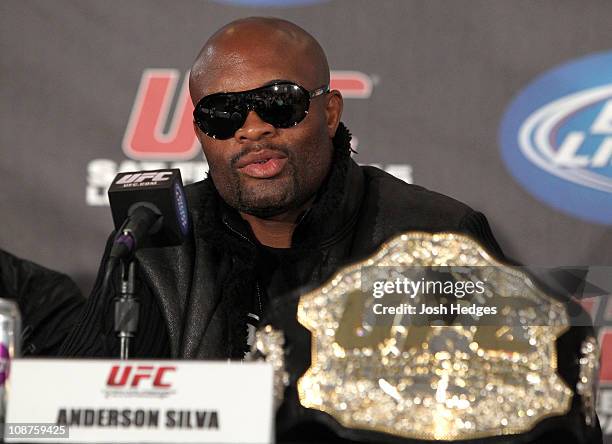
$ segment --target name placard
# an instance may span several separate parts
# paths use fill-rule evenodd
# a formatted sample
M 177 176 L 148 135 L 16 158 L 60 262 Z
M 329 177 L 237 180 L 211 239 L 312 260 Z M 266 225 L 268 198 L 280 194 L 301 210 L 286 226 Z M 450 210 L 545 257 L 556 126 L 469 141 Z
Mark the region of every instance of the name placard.
M 272 368 L 268 364 L 183 361 L 138 361 L 17 359 L 12 361 L 7 388 L 7 410 L 5 436 L 6 442 L 49 442 L 55 438 L 57 442 L 140 442 L 161 443 L 184 442 L 219 443 L 267 443 L 273 441 Z

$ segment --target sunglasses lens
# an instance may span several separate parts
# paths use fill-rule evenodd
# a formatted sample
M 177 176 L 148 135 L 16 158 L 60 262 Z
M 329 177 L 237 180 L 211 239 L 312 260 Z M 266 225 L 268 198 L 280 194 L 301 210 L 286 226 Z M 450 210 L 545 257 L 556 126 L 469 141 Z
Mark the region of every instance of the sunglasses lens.
M 247 109 L 242 104 L 240 99 L 236 96 L 229 94 L 219 94 L 206 97 L 199 102 L 194 110 L 194 114 L 197 124 L 203 132 L 212 137 L 219 139 L 229 139 L 243 125 L 247 114 Z
M 255 110 L 262 119 L 278 128 L 288 128 L 297 124 L 306 116 L 309 106 L 309 96 L 307 91 L 297 85 L 291 84 L 277 84 L 265 88 L 255 95 L 254 103 Z
M 280 83 L 241 93 L 221 93 L 204 97 L 196 106 L 194 110 L 194 115 L 196 122 L 202 131 L 209 136 L 219 139 L 227 139 L 232 137 L 236 131 L 242 127 L 250 109 L 254 110 L 262 120 L 278 128 L 289 128 L 303 120 L 308 111 L 310 100 L 309 93 L 303 88 L 292 83 Z

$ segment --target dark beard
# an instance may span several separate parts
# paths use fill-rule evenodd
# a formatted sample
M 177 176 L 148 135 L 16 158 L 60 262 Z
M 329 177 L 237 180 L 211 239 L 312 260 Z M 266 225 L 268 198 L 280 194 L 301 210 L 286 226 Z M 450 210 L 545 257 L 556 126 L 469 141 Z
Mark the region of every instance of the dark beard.
M 265 198 L 263 203 L 257 201 L 257 191 L 249 193 L 241 184 L 239 175 L 234 173 L 230 186 L 230 194 L 233 198 L 228 203 L 233 207 L 240 212 L 252 215 L 256 217 L 264 219 L 273 217 L 298 208 L 307 202 L 312 196 L 303 196 L 303 190 L 298 177 L 298 170 L 291 151 L 280 145 L 266 145 L 265 148 L 277 151 L 284 154 L 287 158 L 287 168 L 290 174 L 290 182 L 288 183 L 285 195 L 279 197 L 276 202 L 271 202 Z M 252 150 L 245 150 L 231 160 L 233 171 L 238 160 Z
M 303 196 L 303 190 L 298 179 L 295 165 L 290 157 L 287 166 L 291 174 L 290 184 L 288 184 L 285 195 L 280 197 L 276 202 L 257 202 L 256 196 L 245 196 L 245 191 L 242 186 L 238 185 L 237 190 L 237 204 L 235 208 L 240 212 L 264 219 L 270 218 L 298 208 L 307 202 L 311 196 Z M 240 180 L 236 178 L 237 183 Z

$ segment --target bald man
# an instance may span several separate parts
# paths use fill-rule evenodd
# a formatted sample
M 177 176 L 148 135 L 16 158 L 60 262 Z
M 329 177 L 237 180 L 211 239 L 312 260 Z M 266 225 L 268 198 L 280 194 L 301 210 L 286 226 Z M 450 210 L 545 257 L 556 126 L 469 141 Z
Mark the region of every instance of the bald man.
M 298 289 L 318 285 L 341 265 L 372 253 L 381 243 L 398 233 L 411 230 L 464 232 L 479 240 L 493 255 L 503 256 L 483 216 L 461 203 L 418 186 L 409 185 L 373 167 L 360 167 L 351 159 L 350 133 L 341 121 L 343 102 L 340 92 L 329 89 L 329 66 L 323 49 L 311 35 L 293 23 L 281 19 L 253 17 L 229 23 L 209 38 L 192 67 L 189 84 L 194 107 L 194 128 L 210 167 L 209 178 L 185 188 L 194 227 L 190 239 L 182 247 L 143 249 L 136 254 L 141 278 L 137 291 L 141 302 L 140 324 L 132 352 L 135 357 L 171 357 L 213 359 L 242 359 L 248 351 L 253 331 L 269 302 Z M 110 288 L 110 294 L 102 295 L 99 277 L 82 320 L 65 343 L 63 353 L 72 356 L 118 356 L 118 341 L 113 331 L 112 300 L 117 288 Z
M 311 98 L 307 117 L 289 129 L 278 128 L 254 111 L 249 112 L 241 126 L 228 138 L 210 137 L 195 117 L 194 128 L 209 164 L 212 180 L 222 199 L 239 213 L 249 224 L 256 238 L 264 245 L 289 249 L 298 216 L 311 206 L 315 196 L 329 173 L 333 151 L 332 140 L 339 126 L 342 109 L 342 96 L 335 90 Z M 231 23 L 212 36 L 201 51 L 191 71 L 189 84 L 191 96 L 195 107 L 202 98 L 218 92 L 236 92 L 252 90 L 275 81 L 292 82 L 309 92 L 330 85 L 330 74 L 326 56 L 317 41 L 302 29 L 291 23 L 280 19 L 250 18 Z

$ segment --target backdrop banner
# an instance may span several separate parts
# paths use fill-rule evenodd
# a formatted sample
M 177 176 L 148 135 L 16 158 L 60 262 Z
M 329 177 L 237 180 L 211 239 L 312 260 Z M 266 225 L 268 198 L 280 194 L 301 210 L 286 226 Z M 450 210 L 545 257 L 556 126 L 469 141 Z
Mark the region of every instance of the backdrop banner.
M 354 135 L 355 158 L 359 163 L 377 165 L 402 179 L 451 196 L 486 214 L 505 253 L 519 262 L 536 267 L 612 266 L 612 2 L 571 0 L 564 1 L 418 0 L 184 0 L 180 2 L 165 0 L 99 1 L 89 0 L 4 0 L 0 6 L 0 95 L 1 249 L 73 276 L 86 295 L 91 287 L 112 222 L 106 191 L 116 172 L 179 167 L 185 184 L 204 178 L 207 165 L 192 129 L 192 108 L 187 89 L 187 71 L 205 40 L 222 25 L 234 19 L 254 15 L 278 16 L 295 22 L 313 34 L 326 50 L 332 71 L 332 87 L 340 90 L 346 99 L 343 120 Z M 585 304 L 597 321 L 599 341 L 603 351 L 598 411 L 607 444 L 612 444 L 612 298 L 598 297 Z

